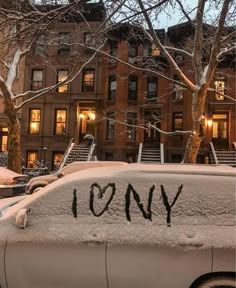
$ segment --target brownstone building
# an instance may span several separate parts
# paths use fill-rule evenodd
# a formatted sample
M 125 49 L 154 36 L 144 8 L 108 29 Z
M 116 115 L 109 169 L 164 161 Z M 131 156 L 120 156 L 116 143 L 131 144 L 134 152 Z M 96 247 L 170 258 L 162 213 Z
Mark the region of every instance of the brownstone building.
M 164 131 L 183 130 L 191 130 L 191 94 L 173 85 L 166 79 L 156 76 L 147 74 L 143 69 L 148 65 L 155 65 L 168 77 L 175 78 L 176 76 L 171 66 L 167 64 L 160 51 L 152 50 L 147 41 L 142 36 L 137 39 L 128 36 L 129 25 L 123 25 L 110 39 L 106 44 L 106 51 L 111 55 L 117 57 L 125 62 L 136 65 L 142 69 L 138 70 L 112 58 L 108 58 L 101 54 L 95 56 L 91 62 L 84 66 L 80 74 L 71 82 L 58 87 L 46 95 L 35 100 L 24 106 L 22 113 L 22 129 L 21 136 L 24 165 L 29 168 L 38 160 L 45 160 L 50 170 L 54 170 L 58 165 L 72 139 L 78 145 L 85 146 L 84 139 L 85 134 L 92 134 L 96 140 L 96 155 L 99 160 L 117 160 L 131 162 L 143 161 L 180 162 L 183 156 L 188 135 L 180 134 L 169 136 L 160 133 L 152 127 L 157 127 Z M 73 58 L 75 54 L 85 58 L 93 53 L 88 49 L 75 47 L 71 43 L 75 40 L 92 41 L 87 26 L 83 21 L 65 21 L 53 26 L 49 32 L 42 35 L 29 56 L 26 57 L 24 71 L 24 91 L 36 90 L 46 86 L 51 86 L 68 78 L 73 68 Z M 235 103 L 222 95 L 223 92 L 235 99 L 235 65 L 231 63 L 233 58 L 229 58 L 219 67 L 213 84 L 217 92 L 209 94 L 205 109 L 205 124 L 207 128 L 207 133 L 199 152 L 198 162 L 205 163 L 211 147 L 209 143 L 213 142 L 215 149 L 232 150 L 236 141 L 235 128 Z M 182 45 L 185 37 L 190 34 L 187 23 L 169 28 L 166 33 L 164 29 L 156 31 L 163 42 L 174 45 L 178 42 Z M 105 10 L 100 7 L 86 16 L 91 26 L 96 26 L 105 18 Z M 191 71 L 188 61 L 181 55 L 175 54 L 175 59 L 191 79 Z M 45 52 L 49 56 L 51 65 L 46 65 L 42 60 L 42 56 Z M 152 158 L 149 153 L 153 155 L 157 152 L 157 158 Z M 221 92 L 220 96 L 217 91 Z

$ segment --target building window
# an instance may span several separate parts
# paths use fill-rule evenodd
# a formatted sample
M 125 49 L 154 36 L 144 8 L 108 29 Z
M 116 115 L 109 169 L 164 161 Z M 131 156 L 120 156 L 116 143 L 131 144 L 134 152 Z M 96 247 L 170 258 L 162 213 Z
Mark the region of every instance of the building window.
M 116 98 L 117 83 L 116 78 L 115 76 L 110 76 L 109 79 L 109 87 L 108 96 L 108 100 L 115 100 Z
M 42 89 L 43 87 L 43 70 L 32 70 L 32 76 L 31 89 L 32 91 L 36 91 Z
M 215 83 L 215 100 L 220 101 L 224 101 L 225 99 L 225 95 L 224 97 L 225 91 L 225 80 L 223 79 L 218 79 L 220 80 L 216 80 Z
M 66 131 L 66 117 L 67 111 L 63 109 L 57 109 L 55 113 L 55 135 L 65 135 Z
M 38 151 L 28 151 L 27 154 L 27 164 L 26 162 L 27 168 L 35 168 L 37 167 L 38 155 Z
M 173 131 L 178 130 L 182 130 L 183 128 L 183 113 L 181 112 L 176 112 L 178 113 L 173 113 Z
M 131 141 L 135 141 L 136 139 L 136 126 L 137 114 L 133 112 L 128 112 L 127 115 L 126 121 L 127 125 L 126 130 L 126 140 Z
M 72 35 L 68 32 L 61 32 L 60 34 L 59 32 L 59 37 L 58 50 L 58 54 L 63 56 L 64 55 L 69 55 L 70 53 L 71 36 Z
M 53 152 L 53 168 L 52 166 L 53 171 L 58 170 L 61 162 L 63 158 L 64 154 L 63 152 Z
M 94 84 L 95 74 L 95 70 L 93 69 L 85 69 L 87 70 L 83 70 L 82 88 L 82 92 L 93 92 L 94 90 Z
M 138 49 L 137 45 L 133 43 L 129 43 L 128 54 L 128 61 L 130 64 L 134 64 L 136 62 L 138 53 Z
M 173 101 L 182 101 L 184 96 L 183 91 L 183 87 L 180 85 L 179 84 L 175 84 L 174 86 Z M 176 75 L 174 75 L 174 80 L 179 81 L 180 81 L 179 77 Z
M 69 72 L 68 70 L 58 70 L 57 75 L 57 83 L 59 83 L 65 81 L 67 78 L 68 80 Z M 62 85 L 57 88 L 57 92 L 61 93 L 65 93 L 68 92 L 68 84 L 63 84 L 65 85 Z
M 7 144 L 8 140 L 8 128 L 6 128 L 2 127 L 1 129 L 0 127 L 0 152 L 7 152 L 7 148 L 8 148 Z
M 111 42 L 110 45 L 110 55 L 117 58 L 118 54 L 118 43 L 116 42 Z M 114 64 L 118 61 L 116 59 L 112 58 L 109 59 L 109 64 Z
M 40 130 L 40 124 L 41 114 L 41 110 L 39 109 L 30 109 L 29 114 L 30 112 L 29 119 L 29 134 L 39 134 Z
M 156 100 L 157 98 L 157 78 L 155 77 L 148 77 L 147 80 L 147 100 Z
M 129 78 L 128 96 L 128 100 L 137 100 L 137 91 L 138 77 L 133 75 L 130 75 Z
M 46 38 L 45 34 L 41 34 L 37 39 L 34 45 L 34 52 L 35 56 L 37 54 L 41 55 L 45 54 L 45 50 Z
M 107 115 L 107 120 L 106 135 L 106 139 L 109 140 L 114 140 L 115 136 L 115 116 L 114 112 L 108 112 Z

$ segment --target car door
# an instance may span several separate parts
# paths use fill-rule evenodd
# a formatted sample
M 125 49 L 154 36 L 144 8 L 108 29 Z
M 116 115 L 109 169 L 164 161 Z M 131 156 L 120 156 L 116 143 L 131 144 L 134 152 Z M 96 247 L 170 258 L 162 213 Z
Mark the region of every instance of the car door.
M 120 245 L 113 245 L 108 248 L 107 256 L 109 288 L 131 288 L 129 287 L 141 288 L 146 287 L 151 288 L 155 288 L 159 287 L 164 288 L 177 287 L 181 287 L 185 288 L 190 286 L 193 281 L 201 275 L 211 271 L 211 249 L 202 249 L 192 250 L 192 248 L 162 247 L 155 245 L 148 245 L 144 246 L 137 245 L 132 247 Z
M 5 258 L 5 263 L 6 279 L 8 284 L 7 288 L 34 288 L 38 287 L 49 288 L 63 288 L 67 287 L 74 288 L 80 287 L 87 288 L 97 287 L 102 288 L 106 287 L 105 254 L 105 245 L 101 244 L 97 245 L 92 243 L 76 244 L 46 244 L 21 242 L 16 244 L 12 243 L 7 243 Z

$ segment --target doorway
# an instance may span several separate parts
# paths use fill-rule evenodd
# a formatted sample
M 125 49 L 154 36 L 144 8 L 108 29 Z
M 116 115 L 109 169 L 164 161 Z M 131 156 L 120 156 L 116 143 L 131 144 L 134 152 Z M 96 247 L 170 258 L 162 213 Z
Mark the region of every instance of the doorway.
M 146 111 L 144 116 L 146 129 L 144 131 L 144 144 L 147 146 L 155 146 L 160 143 L 160 135 L 159 131 L 154 128 L 155 127 L 160 129 L 161 127 L 161 123 L 160 119 L 155 119 L 155 117 L 153 117 L 153 113 L 148 111 Z
M 90 134 L 94 136 L 95 138 L 95 119 L 96 117 L 95 110 L 80 110 L 78 117 L 79 117 L 78 120 L 79 128 L 78 126 L 79 132 L 79 143 L 84 142 L 84 137 L 86 134 Z
M 228 113 L 214 113 L 212 116 L 212 141 L 216 149 L 224 149 L 228 148 Z

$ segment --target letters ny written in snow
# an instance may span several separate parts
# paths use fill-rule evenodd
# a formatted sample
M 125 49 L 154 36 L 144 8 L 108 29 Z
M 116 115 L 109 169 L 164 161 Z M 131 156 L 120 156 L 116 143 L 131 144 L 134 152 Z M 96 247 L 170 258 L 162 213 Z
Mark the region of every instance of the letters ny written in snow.
M 113 199 L 116 195 L 117 188 L 115 183 L 109 183 L 102 188 L 98 183 L 93 183 L 90 188 L 89 207 L 88 207 L 94 216 L 99 217 L 103 215 L 105 211 L 109 212 L 109 208 L 112 203 Z M 136 204 L 143 218 L 152 221 L 153 214 L 152 211 L 152 207 L 153 195 L 156 191 L 156 186 L 154 185 L 150 186 L 147 199 L 141 199 L 139 194 L 133 186 L 133 185 L 129 183 L 124 194 L 124 214 L 127 220 L 131 223 L 131 213 L 130 209 L 133 195 L 133 200 Z M 166 222 L 168 227 L 172 226 L 171 225 L 171 215 L 172 209 L 177 201 L 181 193 L 183 188 L 183 184 L 178 187 L 174 200 L 170 201 L 163 185 L 160 185 L 161 191 L 160 195 L 163 204 L 166 210 Z M 74 216 L 77 220 L 79 217 L 79 209 L 80 211 L 79 203 L 77 195 L 77 189 L 73 189 L 72 211 Z M 101 208 L 96 208 L 96 203 L 99 199 L 103 199 L 105 193 L 109 195 L 103 204 L 104 206 Z M 145 207 L 145 201 L 146 203 L 146 210 Z M 109 215 L 106 216 L 109 217 Z

